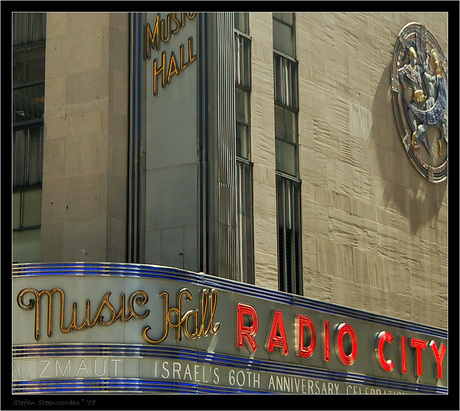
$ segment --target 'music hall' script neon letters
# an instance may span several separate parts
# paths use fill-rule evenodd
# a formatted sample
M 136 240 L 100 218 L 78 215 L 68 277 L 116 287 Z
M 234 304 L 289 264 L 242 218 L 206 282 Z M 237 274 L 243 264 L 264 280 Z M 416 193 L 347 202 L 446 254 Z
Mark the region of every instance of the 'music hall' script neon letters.
M 161 47 L 161 44 L 170 42 L 174 35 L 178 34 L 186 25 L 187 19 L 192 20 L 196 18 L 196 13 L 177 13 L 173 12 L 167 14 L 165 18 L 161 18 L 158 12 L 153 29 L 148 22 L 145 28 L 145 59 L 150 60 L 152 56 L 151 50 L 159 51 Z M 160 60 L 156 58 L 153 61 L 153 93 L 156 97 L 158 93 L 158 76 L 161 75 L 161 82 L 163 89 L 171 82 L 174 75 L 179 75 L 190 65 L 195 61 L 197 57 L 193 49 L 193 36 L 187 38 L 187 52 L 184 44 L 181 44 L 179 50 L 179 57 L 176 57 L 175 51 L 170 51 L 168 59 L 166 55 L 167 51 L 162 51 Z
M 64 291 L 60 288 L 38 291 L 31 288 L 25 288 L 18 293 L 17 300 L 18 306 L 24 310 L 31 310 L 35 308 L 34 339 L 38 341 L 41 336 L 40 318 L 41 314 L 42 297 L 47 296 L 47 335 L 51 338 L 53 319 L 53 298 L 54 294 L 60 295 L 60 331 L 65 334 L 71 331 L 78 331 L 98 325 L 107 326 L 111 325 L 118 321 L 127 322 L 134 318 L 139 319 L 144 319 L 150 314 L 150 310 L 146 310 L 142 313 L 137 312 L 134 305 L 143 306 L 148 302 L 149 298 L 147 292 L 141 290 L 135 291 L 129 296 L 127 307 L 125 294 L 120 294 L 120 302 L 118 312 L 110 300 L 112 292 L 108 292 L 104 295 L 96 311 L 92 311 L 90 299 L 86 301 L 86 315 L 81 324 L 77 323 L 77 315 L 78 307 L 76 302 L 73 303 L 70 325 L 65 326 L 66 296 Z M 169 307 L 169 293 L 165 292 L 160 294 L 165 300 L 164 323 L 165 327 L 163 337 L 157 341 L 152 339 L 147 335 L 151 327 L 147 325 L 142 331 L 142 336 L 148 343 L 157 344 L 165 340 L 169 332 L 169 327 L 177 328 L 177 340 L 181 340 L 182 328 L 188 338 L 198 338 L 210 334 L 216 334 L 221 323 L 214 323 L 214 317 L 217 304 L 217 290 L 201 289 L 200 302 L 200 309 L 189 309 L 183 313 L 182 296 L 186 296 L 187 302 L 192 300 L 192 293 L 186 287 L 179 291 L 177 298 L 177 307 Z M 26 294 L 31 294 L 35 297 L 24 303 Z M 172 318 L 173 314 L 177 319 L 176 323 Z

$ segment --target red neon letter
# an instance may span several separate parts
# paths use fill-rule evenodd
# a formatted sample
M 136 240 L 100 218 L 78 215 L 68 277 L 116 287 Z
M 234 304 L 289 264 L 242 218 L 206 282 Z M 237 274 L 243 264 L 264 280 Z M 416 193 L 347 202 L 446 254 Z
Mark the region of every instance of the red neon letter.
M 257 333 L 259 324 L 258 317 L 256 310 L 250 305 L 238 303 L 237 327 L 238 339 L 238 346 L 243 348 L 244 344 L 244 338 L 246 338 L 253 352 L 255 352 L 257 348 L 257 344 L 254 337 Z M 252 326 L 244 326 L 244 316 L 248 315 L 252 317 Z
M 433 353 L 437 363 L 437 377 L 438 379 L 442 379 L 442 364 L 446 349 L 445 345 L 442 342 L 440 346 L 440 350 L 439 352 L 436 344 L 434 340 L 432 340 L 429 345 L 431 346 Z
M 411 339 L 411 346 L 415 348 L 416 348 L 417 366 L 417 375 L 420 376 L 422 375 L 422 361 L 421 350 L 426 348 L 426 341 L 418 339 L 412 338 Z
M 343 323 L 338 326 L 338 334 L 337 339 L 338 351 L 339 357 L 345 365 L 350 365 L 354 363 L 357 354 L 358 344 L 355 332 L 353 328 L 349 324 Z M 344 334 L 348 334 L 350 337 L 352 346 L 350 354 L 345 354 L 343 343 Z
M 388 341 L 388 343 L 392 343 L 393 339 L 393 337 L 391 333 L 384 331 L 383 331 L 379 333 L 378 338 L 378 356 L 379 364 L 382 368 L 383 370 L 388 372 L 393 370 L 394 368 L 394 363 L 390 360 L 385 360 L 383 349 L 384 347 L 384 343 Z
M 273 352 L 275 346 L 283 347 L 284 355 L 287 355 L 289 352 L 285 330 L 281 311 L 276 310 L 274 315 L 272 327 L 267 347 L 270 352 Z M 279 328 L 280 335 L 276 334 Z
M 316 331 L 313 323 L 311 319 L 307 316 L 299 315 L 298 318 L 298 332 L 299 350 L 298 355 L 305 357 L 310 357 L 313 353 L 315 349 L 316 341 Z M 311 335 L 310 341 L 311 339 L 309 346 L 305 347 L 304 344 L 304 326 L 307 326 L 310 330 L 310 337 Z
M 324 323 L 324 360 L 328 362 L 329 360 L 330 362 L 330 338 L 329 325 L 329 321 L 325 320 Z
M 401 336 L 401 358 L 402 356 L 401 365 L 401 373 L 404 374 L 407 372 L 406 352 L 405 336 Z

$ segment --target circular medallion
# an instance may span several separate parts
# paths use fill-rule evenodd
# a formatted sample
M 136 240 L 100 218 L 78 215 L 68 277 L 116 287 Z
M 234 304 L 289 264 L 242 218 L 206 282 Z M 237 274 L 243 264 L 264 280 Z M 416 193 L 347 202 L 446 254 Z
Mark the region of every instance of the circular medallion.
M 391 74 L 393 107 L 400 137 L 409 159 L 421 175 L 431 182 L 436 183 L 443 181 L 447 176 L 448 140 L 447 117 L 447 60 L 435 38 L 423 25 L 414 22 L 406 25 L 400 32 L 395 46 Z

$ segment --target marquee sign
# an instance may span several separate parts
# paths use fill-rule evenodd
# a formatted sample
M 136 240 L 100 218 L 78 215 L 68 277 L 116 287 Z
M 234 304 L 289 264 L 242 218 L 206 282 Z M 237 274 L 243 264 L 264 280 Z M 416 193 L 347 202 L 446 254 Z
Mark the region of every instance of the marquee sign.
M 111 263 L 15 264 L 13 268 L 13 393 L 50 392 L 109 392 L 115 390 L 142 392 L 327 394 L 378 394 L 447 393 L 448 379 L 447 359 L 448 343 L 445 330 L 390 318 L 220 278 L 166 267 Z
M 391 75 L 393 98 L 393 106 L 399 132 L 403 145 L 410 160 L 420 174 L 424 176 L 428 181 L 436 183 L 444 181 L 447 176 L 447 149 L 448 139 L 447 114 L 447 74 L 448 70 L 447 61 L 441 48 L 432 34 L 422 25 L 418 23 L 408 23 L 400 32 L 395 47 Z

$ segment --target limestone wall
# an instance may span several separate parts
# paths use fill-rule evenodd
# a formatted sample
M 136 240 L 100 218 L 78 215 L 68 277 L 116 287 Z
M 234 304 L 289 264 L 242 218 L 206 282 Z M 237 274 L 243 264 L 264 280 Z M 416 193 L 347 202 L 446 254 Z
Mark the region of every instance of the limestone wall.
M 46 91 L 43 194 L 42 204 L 41 261 L 124 261 L 126 257 L 126 215 L 128 139 L 128 71 L 129 67 L 128 26 L 128 14 L 108 13 L 48 13 L 47 20 L 46 65 Z
M 302 183 L 303 256 L 304 296 L 440 327 L 447 327 L 447 182 L 432 184 L 421 177 L 409 161 L 398 134 L 392 106 L 390 73 L 394 47 L 399 32 L 408 22 L 420 22 L 431 32 L 447 56 L 447 13 L 299 13 L 297 17 L 297 56 L 299 63 L 299 121 L 300 175 Z M 268 144 L 274 145 L 273 113 L 265 108 L 273 105 L 271 14 L 252 14 L 250 23 L 253 45 L 252 131 L 254 179 L 256 284 L 277 289 L 276 257 L 276 221 L 274 155 Z

